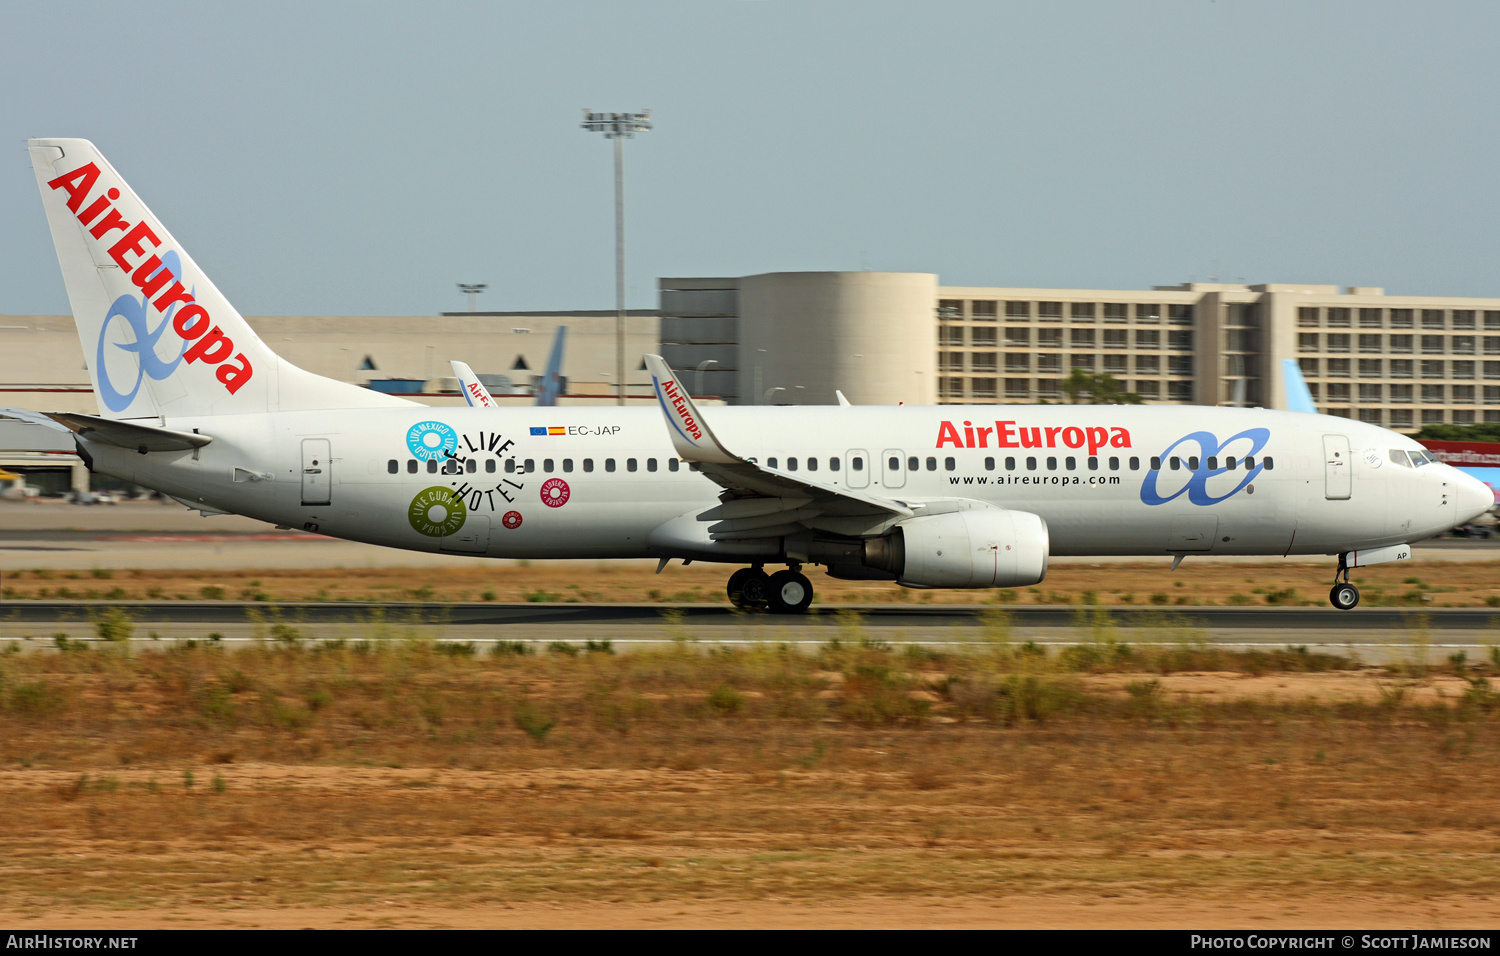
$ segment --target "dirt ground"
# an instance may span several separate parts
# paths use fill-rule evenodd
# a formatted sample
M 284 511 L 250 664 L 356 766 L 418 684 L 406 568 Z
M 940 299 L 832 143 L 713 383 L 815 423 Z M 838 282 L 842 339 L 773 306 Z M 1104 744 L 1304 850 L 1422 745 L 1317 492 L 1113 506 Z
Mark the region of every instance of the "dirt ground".
M 61 571 L 38 568 L 6 573 L 0 593 L 7 599 L 50 599 L 371 601 L 698 602 L 728 603 L 723 587 L 728 573 L 722 566 L 673 564 L 657 576 L 649 563 L 602 562 L 588 569 L 583 581 L 576 563 L 563 566 L 543 562 L 532 566 L 467 566 L 437 569 L 387 568 L 286 568 L 234 571 L 126 570 Z M 1161 564 L 1056 564 L 1039 587 L 982 591 L 910 590 L 886 582 L 850 582 L 830 578 L 817 569 L 808 569 L 820 604 L 949 603 L 1089 604 L 1167 606 L 1190 605 L 1325 605 L 1333 571 L 1329 563 L 1193 563 L 1190 559 L 1174 573 Z M 1364 604 L 1433 607 L 1500 606 L 1500 561 L 1425 561 L 1419 565 L 1386 565 L 1355 571 Z
M 0 657 L 0 916 L 18 928 L 144 927 L 1230 927 L 1495 928 L 1500 869 L 1500 704 L 1490 664 L 1417 672 L 1351 668 L 1331 657 L 1238 654 L 1200 648 L 1220 669 L 1184 669 L 1186 650 L 1066 658 L 1003 650 L 943 655 L 854 641 L 809 656 L 775 651 L 475 655 L 459 645 L 191 647 L 130 653 L 111 649 Z

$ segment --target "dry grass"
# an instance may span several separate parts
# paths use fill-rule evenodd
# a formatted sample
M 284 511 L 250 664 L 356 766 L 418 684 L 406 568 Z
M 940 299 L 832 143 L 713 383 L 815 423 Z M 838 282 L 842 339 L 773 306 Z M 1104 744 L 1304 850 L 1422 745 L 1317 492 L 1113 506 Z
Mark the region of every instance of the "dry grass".
M 1466 692 L 1438 700 L 1405 692 L 1416 684 L 1380 672 L 1342 677 L 1386 689 L 1361 700 L 1214 698 L 1171 691 L 1171 662 L 1098 645 L 1103 658 L 1082 662 L 998 649 L 959 656 L 897 651 L 859 640 L 852 621 L 849 640 L 809 657 L 771 646 L 742 651 L 471 655 L 462 644 L 268 645 L 231 653 L 203 645 L 129 655 L 120 648 L 0 657 L 0 794 L 8 819 L 0 840 L 0 889 L 13 912 L 177 906 L 487 906 L 512 902 L 994 897 L 1011 894 L 1141 898 L 1269 896 L 1304 900 L 1348 894 L 1493 898 L 1500 890 L 1500 701 L 1472 670 Z M 1285 682 L 1323 678 L 1294 652 L 1255 665 Z M 1221 669 L 1245 661 L 1220 655 Z
M 600 563 L 581 569 L 579 563 L 477 564 L 441 569 L 288 568 L 234 571 L 134 570 L 59 571 L 42 568 L 4 574 L 3 596 L 8 599 L 383 601 L 623 602 L 634 603 L 691 602 L 728 603 L 723 589 L 729 569 L 715 565 L 672 566 L 657 576 L 651 563 Z M 838 581 L 809 568 L 820 604 L 959 603 L 1181 606 L 1186 605 L 1324 605 L 1332 576 L 1332 563 L 1194 564 L 1191 560 L 1172 574 L 1161 564 L 1055 564 L 1040 587 L 983 591 L 907 590 L 890 583 Z M 1500 562 L 1425 562 L 1415 565 L 1386 565 L 1356 571 L 1364 604 L 1422 607 L 1500 607 Z

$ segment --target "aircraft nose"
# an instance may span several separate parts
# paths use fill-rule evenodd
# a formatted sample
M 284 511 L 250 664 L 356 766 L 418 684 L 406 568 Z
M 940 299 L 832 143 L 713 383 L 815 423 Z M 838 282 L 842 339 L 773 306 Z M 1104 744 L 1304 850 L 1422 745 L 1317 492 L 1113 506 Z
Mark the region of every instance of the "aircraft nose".
M 1495 494 L 1489 486 L 1471 475 L 1462 475 L 1456 498 L 1456 502 L 1463 521 L 1468 521 L 1484 513 L 1495 505 Z

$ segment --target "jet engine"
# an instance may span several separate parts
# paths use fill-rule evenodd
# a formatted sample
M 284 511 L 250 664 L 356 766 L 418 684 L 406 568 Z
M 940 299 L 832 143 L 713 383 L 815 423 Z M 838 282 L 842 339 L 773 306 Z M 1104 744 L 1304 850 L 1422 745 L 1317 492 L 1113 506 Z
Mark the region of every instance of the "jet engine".
M 827 564 L 830 576 L 853 579 L 894 577 L 901 585 L 922 588 L 981 588 L 1026 586 L 1038 583 L 1045 577 L 1049 555 L 1049 536 L 1045 521 L 1033 513 L 995 509 L 977 509 L 911 518 L 899 523 L 889 534 L 856 542 L 816 541 L 810 550 L 811 559 Z

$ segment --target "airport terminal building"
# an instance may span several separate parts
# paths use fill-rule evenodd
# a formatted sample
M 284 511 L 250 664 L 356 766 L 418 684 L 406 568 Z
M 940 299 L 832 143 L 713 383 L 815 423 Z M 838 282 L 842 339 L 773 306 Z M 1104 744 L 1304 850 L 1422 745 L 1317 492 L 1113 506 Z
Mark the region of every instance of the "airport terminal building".
M 1062 382 L 1073 369 L 1110 376 L 1148 403 L 1238 404 L 1285 407 L 1280 360 L 1297 360 L 1320 411 L 1410 432 L 1429 424 L 1500 423 L 1500 299 L 1388 296 L 1380 288 L 1285 284 L 1248 285 L 1193 283 L 1140 290 L 947 287 L 931 273 L 816 272 L 660 279 L 658 308 L 630 311 L 627 321 L 627 384 L 633 401 L 652 401 L 641 354 L 659 350 L 694 392 L 734 404 L 831 404 L 838 389 L 855 404 L 973 404 L 1063 402 Z M 503 404 L 528 404 L 558 328 L 568 327 L 563 370 L 567 403 L 611 403 L 614 395 L 615 312 L 586 310 L 562 312 L 471 312 L 399 317 L 249 317 L 268 346 L 308 371 L 440 405 L 463 404 L 447 362 L 457 358 L 471 365 Z M 0 316 L 0 406 L 62 411 L 96 412 L 86 361 L 70 316 Z M 0 466 L 35 470 L 37 455 L 57 449 L 0 449 Z

